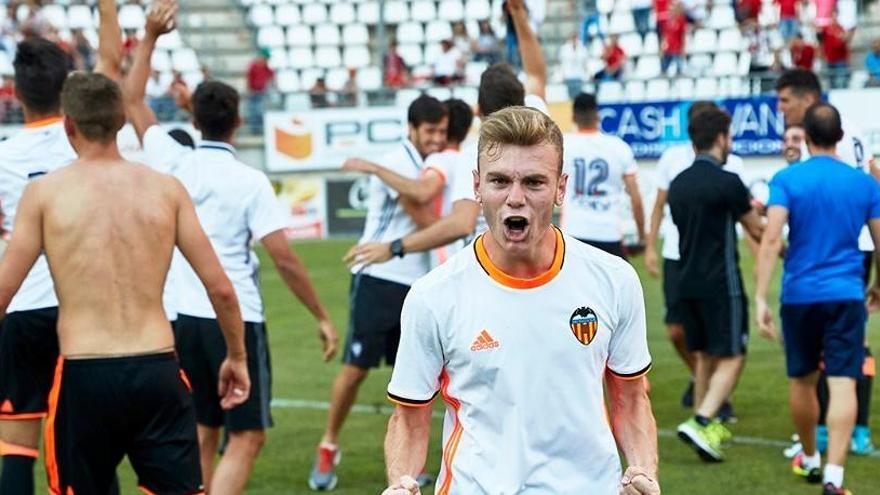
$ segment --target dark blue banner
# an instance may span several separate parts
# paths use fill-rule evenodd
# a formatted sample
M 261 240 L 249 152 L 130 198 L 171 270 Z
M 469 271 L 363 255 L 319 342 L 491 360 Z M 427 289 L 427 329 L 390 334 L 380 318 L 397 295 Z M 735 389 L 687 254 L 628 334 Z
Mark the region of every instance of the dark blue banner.
M 631 145 L 637 158 L 658 158 L 667 147 L 688 141 L 687 126 L 687 113 L 693 101 L 662 101 L 600 105 L 601 128 L 605 132 L 616 135 Z M 741 156 L 756 156 L 777 155 L 781 153 L 783 132 L 785 128 L 783 115 L 776 107 L 777 97 L 756 96 L 754 97 L 720 99 L 715 102 L 728 111 L 732 118 L 731 130 L 733 135 L 735 153 Z

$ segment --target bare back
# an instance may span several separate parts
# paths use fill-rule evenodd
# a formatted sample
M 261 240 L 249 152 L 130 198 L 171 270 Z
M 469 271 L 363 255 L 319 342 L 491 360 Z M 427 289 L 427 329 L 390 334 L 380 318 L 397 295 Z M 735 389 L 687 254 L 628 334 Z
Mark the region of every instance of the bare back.
M 176 237 L 179 208 L 179 186 L 173 178 L 151 171 L 147 167 L 120 160 L 80 161 L 42 179 L 40 189 L 43 243 L 59 300 L 59 319 L 58 330 L 62 355 L 69 357 L 123 355 L 157 351 L 173 347 L 174 341 L 162 304 L 162 295 Z

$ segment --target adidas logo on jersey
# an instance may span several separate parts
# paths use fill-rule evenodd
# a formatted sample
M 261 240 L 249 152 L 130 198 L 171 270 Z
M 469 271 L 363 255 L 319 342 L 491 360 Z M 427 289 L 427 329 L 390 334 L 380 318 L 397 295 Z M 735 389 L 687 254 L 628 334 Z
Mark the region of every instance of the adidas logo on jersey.
M 479 351 L 492 349 L 500 347 L 500 342 L 492 338 L 492 337 L 484 328 L 476 338 L 470 349 L 471 351 L 475 352 Z

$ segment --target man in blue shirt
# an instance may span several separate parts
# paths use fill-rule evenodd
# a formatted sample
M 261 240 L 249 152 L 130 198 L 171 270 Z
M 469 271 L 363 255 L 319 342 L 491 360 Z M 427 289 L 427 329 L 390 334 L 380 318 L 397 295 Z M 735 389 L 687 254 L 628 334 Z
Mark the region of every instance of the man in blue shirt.
M 790 379 L 790 407 L 804 449 L 793 461 L 793 471 L 811 482 L 823 482 L 823 495 L 842 495 L 851 493 L 843 489 L 843 468 L 856 416 L 856 379 L 862 374 L 866 312 L 864 297 L 864 265 L 858 242 L 860 230 L 867 223 L 875 243 L 880 241 L 880 186 L 873 178 L 837 159 L 834 151 L 843 134 L 839 112 L 828 103 L 817 103 L 806 112 L 804 123 L 811 159 L 783 169 L 771 180 L 767 222 L 758 257 L 758 280 L 755 300 L 758 323 L 763 337 L 777 339 L 767 295 L 777 257 L 782 245 L 782 231 L 785 224 L 789 225 L 789 246 L 785 259 L 781 303 L 781 316 L 788 375 Z M 818 377 L 820 357 L 824 363 L 830 395 L 827 423 L 829 432 L 828 459 L 823 473 L 820 469 L 821 459 L 816 447 L 815 425 L 819 415 L 819 406 L 814 392 Z M 880 288 L 875 284 L 869 291 L 869 306 L 872 311 L 880 305 Z

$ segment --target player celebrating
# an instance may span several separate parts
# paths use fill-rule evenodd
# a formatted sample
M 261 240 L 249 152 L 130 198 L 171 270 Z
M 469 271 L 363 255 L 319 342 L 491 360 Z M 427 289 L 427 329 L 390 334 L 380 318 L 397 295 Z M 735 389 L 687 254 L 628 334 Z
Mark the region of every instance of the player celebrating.
M 352 268 L 350 327 L 343 358 L 344 364 L 334 383 L 327 423 L 308 482 L 312 490 L 333 490 L 339 481 L 334 470 L 340 459 L 337 438 L 362 383 L 371 368 L 378 367 L 383 359 L 390 365 L 394 364 L 400 336 L 400 312 L 410 285 L 430 270 L 430 259 L 427 253 L 404 254 L 398 242 L 391 245 L 391 252 L 397 259 L 385 264 L 365 267 L 356 263 Z M 400 145 L 378 160 L 380 165 L 406 178 L 415 179 L 424 172 L 424 158 L 442 150 L 445 145 L 448 119 L 446 107 L 434 97 L 422 95 L 411 104 L 408 110 L 409 135 Z M 413 204 L 373 174 L 370 178 L 370 189 L 367 219 L 361 242 L 390 242 L 416 229 L 419 224 L 426 225 L 434 218 L 429 206 Z
M 281 277 L 291 290 L 318 320 L 325 361 L 335 354 L 336 332 L 322 303 L 314 290 L 305 267 L 290 247 L 284 232 L 288 222 L 265 175 L 238 161 L 233 143 L 235 131 L 240 124 L 238 94 L 232 87 L 216 81 L 203 82 L 191 97 L 194 125 L 202 132 L 202 140 L 195 150 L 179 144 L 157 125 L 156 118 L 143 98 L 150 71 L 150 60 L 158 37 L 171 29 L 176 5 L 172 2 L 160 2 L 149 14 L 144 38 L 139 44 L 125 88 L 127 114 L 143 144 L 147 162 L 155 169 L 173 174 L 183 183 L 196 205 L 196 212 L 239 296 L 244 320 L 249 372 L 255 378 L 254 391 L 249 400 L 235 409 L 224 411 L 213 386 L 224 350 L 220 322 L 208 301 L 209 296 L 197 282 L 196 272 L 182 263 L 177 266 L 178 320 L 176 327 L 177 349 L 184 369 L 192 380 L 201 450 L 201 464 L 207 487 L 213 494 L 242 492 L 265 439 L 265 430 L 272 426 L 270 399 L 271 374 L 263 304 L 256 275 L 259 269 L 257 258 L 250 245 L 252 239 L 259 240 L 275 263 Z M 222 426 L 229 439 L 218 466 L 213 469 Z
M 788 125 L 783 135 L 783 157 L 788 165 L 802 161 L 802 150 L 806 143 L 806 136 L 803 126 L 798 124 Z
M 480 133 L 479 173 L 473 184 L 490 228 L 468 248 L 415 284 L 404 305 L 400 351 L 388 391 L 390 399 L 398 404 L 389 423 L 385 446 L 390 492 L 405 490 L 415 492 L 410 480 L 401 479 L 419 473 L 426 460 L 433 398 L 440 393 L 448 404 L 444 431 L 443 464 L 435 493 L 513 493 L 527 488 L 542 493 L 658 494 L 656 430 L 644 377 L 652 362 L 647 347 L 643 296 L 636 272 L 621 259 L 566 237 L 550 223 L 554 206 L 563 203 L 567 178 L 562 172 L 562 136 L 557 126 L 540 111 L 516 106 L 497 112 L 483 123 Z M 607 379 L 610 402 L 609 423 L 598 418 L 605 417 L 603 383 Z M 623 452 L 630 467 L 622 478 L 618 448 Z
M 859 232 L 867 221 L 874 242 L 880 241 L 880 187 L 875 180 L 836 158 L 836 148 L 844 133 L 837 110 L 831 105 L 818 103 L 807 111 L 803 121 L 811 158 L 781 171 L 771 180 L 767 226 L 758 259 L 758 280 L 755 298 L 757 319 L 763 336 L 776 340 L 776 335 L 767 296 L 777 255 L 781 249 L 783 226 L 789 225 L 789 245 L 785 259 L 781 312 L 787 368 L 790 379 L 790 402 L 793 418 L 804 450 L 793 459 L 793 471 L 811 482 L 824 482 L 823 495 L 842 495 L 851 493 L 843 488 L 844 465 L 857 410 L 856 380 L 861 374 L 866 315 L 863 291 L 863 262 L 858 247 Z M 819 417 L 819 406 L 814 392 L 819 377 L 820 357 L 823 363 L 829 391 L 827 419 L 828 429 L 828 460 L 823 473 L 820 469 L 821 458 L 817 447 L 815 426 Z M 880 302 L 880 286 L 875 285 L 869 292 L 869 303 L 875 310 Z M 815 236 L 817 228 L 823 233 Z
M 65 132 L 80 158 L 72 164 L 30 184 L 19 202 L 12 240 L 0 265 L 0 310 L 4 311 L 41 252 L 45 252 L 59 299 L 58 335 L 61 354 L 55 372 L 46 427 L 46 462 L 51 494 L 107 493 L 115 483 L 115 469 L 127 454 L 144 491 L 156 493 L 202 493 L 193 402 L 174 354 L 174 338 L 162 305 L 162 290 L 175 243 L 197 272 L 217 313 L 228 353 L 221 364 L 217 392 L 225 409 L 247 400 L 250 386 L 237 297 L 201 227 L 184 188 L 177 181 L 121 159 L 115 137 L 126 120 L 119 86 L 103 75 L 77 73 L 67 79 L 62 95 Z
M 645 241 L 644 212 L 636 178 L 637 166 L 632 149 L 620 138 L 599 132 L 598 104 L 595 95 L 582 93 L 574 99 L 573 110 L 574 121 L 578 129 L 577 134 L 565 134 L 565 150 L 564 169 L 569 177 L 567 194 L 568 200 L 563 207 L 560 219 L 560 226 L 564 232 L 586 243 L 615 255 L 626 258 L 622 237 L 620 202 L 625 192 L 629 196 L 640 245 Z

